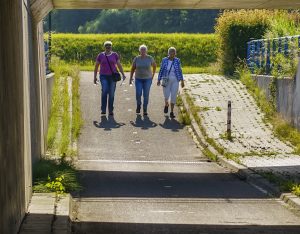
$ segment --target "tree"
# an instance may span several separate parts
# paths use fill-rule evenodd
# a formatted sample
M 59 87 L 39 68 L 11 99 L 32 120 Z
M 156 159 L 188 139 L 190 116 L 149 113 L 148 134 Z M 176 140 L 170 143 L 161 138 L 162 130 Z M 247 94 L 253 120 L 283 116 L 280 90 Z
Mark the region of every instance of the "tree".
M 52 31 L 58 32 L 69 33 L 78 33 L 78 26 L 83 25 L 88 21 L 94 20 L 101 11 L 102 10 L 55 10 L 51 12 L 52 16 Z M 47 16 L 44 21 L 44 31 L 48 31 L 48 16 Z

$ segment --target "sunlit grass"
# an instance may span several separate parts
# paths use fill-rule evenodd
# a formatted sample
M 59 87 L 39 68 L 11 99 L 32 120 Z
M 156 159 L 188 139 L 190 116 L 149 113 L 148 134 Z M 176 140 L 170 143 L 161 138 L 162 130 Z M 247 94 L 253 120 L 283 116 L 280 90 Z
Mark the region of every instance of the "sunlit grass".
M 221 73 L 220 69 L 217 63 L 213 63 L 205 67 L 184 66 L 182 68 L 183 74 L 197 74 L 204 73 L 216 75 L 220 75 Z M 93 63 L 89 63 L 87 64 L 79 64 L 80 70 L 83 71 L 94 71 L 95 66 Z M 132 65 L 128 65 L 124 64 L 126 65 L 122 65 L 125 72 L 130 72 L 131 66 Z M 158 66 L 157 68 L 157 72 L 158 72 L 160 68 Z M 77 64 L 72 64 L 75 65 Z
M 251 73 L 247 69 L 242 67 L 238 69 L 238 74 L 242 83 L 245 85 L 248 91 L 254 98 L 258 106 L 264 114 L 264 120 L 269 123 L 273 126 L 273 132 L 276 137 L 283 141 L 291 143 L 295 148 L 295 153 L 300 155 L 300 132 L 289 123 L 282 118 L 279 113 L 277 113 L 273 103 L 267 100 L 266 96 L 264 91 L 263 91 L 257 86 L 255 82 L 251 77 Z
M 76 151 L 72 147 L 72 142 L 76 141 L 79 136 L 81 125 L 82 127 L 82 122 L 80 106 L 79 85 L 79 74 L 80 70 L 78 66 L 68 64 L 54 57 L 51 64 L 51 67 L 55 74 L 55 78 L 52 97 L 52 101 L 49 124 L 47 138 L 48 151 L 52 154 L 58 154 L 62 156 L 67 156 L 76 155 Z M 72 81 L 72 100 L 69 90 L 68 76 Z M 69 111 L 72 103 L 72 112 Z

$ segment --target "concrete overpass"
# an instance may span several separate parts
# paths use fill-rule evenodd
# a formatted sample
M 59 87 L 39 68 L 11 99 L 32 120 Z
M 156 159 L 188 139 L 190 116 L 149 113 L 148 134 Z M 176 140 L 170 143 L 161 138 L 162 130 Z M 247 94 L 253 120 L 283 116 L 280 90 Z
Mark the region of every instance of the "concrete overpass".
M 300 0 L 183 0 L 80 0 L 1 0 L 0 5 L 0 130 L 0 202 L 0 233 L 16 233 L 24 215 L 31 195 L 32 179 L 32 172 L 31 165 L 45 153 L 45 139 L 47 128 L 47 117 L 45 73 L 42 19 L 54 8 L 63 9 L 112 8 L 153 8 L 166 9 L 175 8 L 208 9 L 243 8 L 275 8 L 298 9 L 300 5 Z

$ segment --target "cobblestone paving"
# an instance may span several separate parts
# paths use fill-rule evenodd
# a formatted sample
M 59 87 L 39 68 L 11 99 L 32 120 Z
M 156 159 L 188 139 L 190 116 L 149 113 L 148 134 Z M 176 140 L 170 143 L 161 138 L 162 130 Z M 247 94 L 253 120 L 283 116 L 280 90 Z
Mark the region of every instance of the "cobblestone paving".
M 222 76 L 202 74 L 198 75 L 186 75 L 187 84 L 186 89 L 193 98 L 196 105 L 201 107 L 199 114 L 201 116 L 203 124 L 207 132 L 208 136 L 212 138 L 228 152 L 241 154 L 246 156 L 240 158 L 241 163 L 249 167 L 264 169 L 271 168 L 277 171 L 295 171 L 300 162 L 300 157 L 293 154 L 293 147 L 289 144 L 281 141 L 274 136 L 271 129 L 273 127 L 263 122 L 263 114 L 256 105 L 255 101 L 240 81 L 228 79 Z M 230 99 L 232 103 L 232 128 L 233 142 L 223 138 L 226 132 L 227 114 L 227 103 Z

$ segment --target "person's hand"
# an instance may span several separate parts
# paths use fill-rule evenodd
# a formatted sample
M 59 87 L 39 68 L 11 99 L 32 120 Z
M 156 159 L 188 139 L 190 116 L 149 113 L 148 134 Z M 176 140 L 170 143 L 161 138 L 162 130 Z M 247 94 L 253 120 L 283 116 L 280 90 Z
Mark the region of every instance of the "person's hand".
M 181 88 L 184 88 L 185 86 L 183 79 L 181 82 Z
M 133 81 L 132 77 L 131 79 L 130 77 L 129 84 L 130 85 L 132 85 Z
M 160 86 L 161 85 L 161 81 L 159 79 L 157 82 L 157 86 Z

